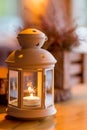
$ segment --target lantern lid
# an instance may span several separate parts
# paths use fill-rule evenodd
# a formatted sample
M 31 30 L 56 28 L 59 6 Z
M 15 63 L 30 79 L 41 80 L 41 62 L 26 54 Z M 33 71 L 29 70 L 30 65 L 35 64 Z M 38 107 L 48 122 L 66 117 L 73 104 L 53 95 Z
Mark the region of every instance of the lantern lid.
M 20 44 L 22 48 L 22 49 L 14 51 L 14 52 L 9 55 L 6 61 L 8 64 L 8 65 L 17 68 L 15 67 L 26 68 L 33 67 L 31 66 L 37 67 L 39 66 L 43 68 L 44 66 L 46 67 L 50 65 L 54 65 L 56 62 L 56 60 L 51 53 L 43 49 L 41 49 L 41 47 L 47 39 L 47 36 L 42 32 L 36 29 L 28 28 L 30 29 L 27 29 L 23 31 L 18 34 L 18 39 Z
M 51 65 L 53 65 L 57 62 L 53 55 L 47 51 L 43 49 L 38 49 L 31 48 L 27 49 L 24 49 L 13 51 L 8 57 L 6 61 L 7 62 L 9 66 L 18 67 L 24 68 L 29 67 L 35 66 L 33 67 L 41 66 L 43 69 L 44 65 L 45 67 Z

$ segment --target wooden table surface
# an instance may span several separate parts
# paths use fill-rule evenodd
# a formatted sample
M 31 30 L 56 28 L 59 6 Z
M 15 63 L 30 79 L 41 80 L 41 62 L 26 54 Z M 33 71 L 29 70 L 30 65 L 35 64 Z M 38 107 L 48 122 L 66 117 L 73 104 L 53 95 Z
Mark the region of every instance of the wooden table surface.
M 57 111 L 56 115 L 52 117 L 47 117 L 47 118 L 43 120 L 29 121 L 10 120 L 5 118 L 6 117 L 6 113 L 5 112 L 1 114 L 0 115 L 0 130 L 87 130 L 87 85 L 79 85 L 75 87 L 72 90 L 72 99 L 69 100 L 65 102 L 55 104 Z

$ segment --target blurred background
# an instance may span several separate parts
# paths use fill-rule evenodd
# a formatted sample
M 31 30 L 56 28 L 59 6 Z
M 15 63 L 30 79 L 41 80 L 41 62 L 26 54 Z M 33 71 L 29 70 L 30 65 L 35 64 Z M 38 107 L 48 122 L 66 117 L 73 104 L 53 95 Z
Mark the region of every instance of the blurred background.
M 7 64 L 3 63 L 5 59 L 3 59 L 2 54 L 6 52 L 7 53 L 3 55 L 7 55 L 10 51 L 11 50 L 18 48 L 19 46 L 17 42 L 16 37 L 19 31 L 24 28 L 29 27 L 37 27 L 44 31 L 45 28 L 48 28 L 48 30 L 51 31 L 53 30 L 49 30 L 49 28 L 54 26 L 54 27 L 59 29 L 60 30 L 66 29 L 69 25 L 70 27 L 70 22 L 74 21 L 72 22 L 75 24 L 76 24 L 81 27 L 86 27 L 87 21 L 87 16 L 86 12 L 87 8 L 87 1 L 85 0 L 50 0 L 52 1 L 48 0 L 44 1 L 45 0 L 36 0 L 38 1 L 32 0 L 0 0 L 0 49 L 0 66 L 7 66 L 5 65 Z M 2 48 L 6 46 L 6 48 Z M 43 23 L 41 22 L 42 20 L 43 22 Z M 7 49 L 8 51 L 8 52 L 6 51 Z M 45 25 L 42 25 L 43 24 Z M 1 51 L 2 50 L 4 51 Z
M 20 0 L 19 1 L 15 0 L 0 0 L 0 66 L 6 66 L 5 61 L 6 57 L 10 52 L 12 50 L 18 47 L 17 41 L 16 40 L 16 36 L 17 32 L 21 25 L 21 21 L 22 23 L 20 16 L 20 10 L 21 12 L 20 4 Z

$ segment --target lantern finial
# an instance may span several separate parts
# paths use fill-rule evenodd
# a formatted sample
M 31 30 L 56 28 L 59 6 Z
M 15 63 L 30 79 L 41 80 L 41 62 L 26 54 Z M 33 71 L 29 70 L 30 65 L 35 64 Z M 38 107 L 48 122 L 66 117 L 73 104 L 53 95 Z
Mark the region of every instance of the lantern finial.
M 20 45 L 21 45 L 23 49 L 26 48 L 33 48 L 31 47 L 35 48 L 39 48 L 42 47 L 44 43 L 47 39 L 47 36 L 42 32 L 38 30 L 33 28 L 29 28 L 29 29 L 24 30 L 18 34 L 18 38 L 17 36 Z

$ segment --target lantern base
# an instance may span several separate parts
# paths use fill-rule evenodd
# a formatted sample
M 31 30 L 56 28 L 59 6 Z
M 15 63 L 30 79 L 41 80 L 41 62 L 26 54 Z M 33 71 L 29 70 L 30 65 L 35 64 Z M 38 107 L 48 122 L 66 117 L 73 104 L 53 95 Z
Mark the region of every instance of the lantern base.
M 43 109 L 32 109 L 34 110 L 30 109 L 32 110 L 28 109 L 30 110 L 26 109 L 20 109 L 13 106 L 10 106 L 9 104 L 7 112 L 8 116 L 10 116 L 21 119 L 31 119 L 44 118 L 48 116 L 52 116 L 52 115 L 56 114 L 56 110 L 54 106 L 50 106 L 49 108 Z

